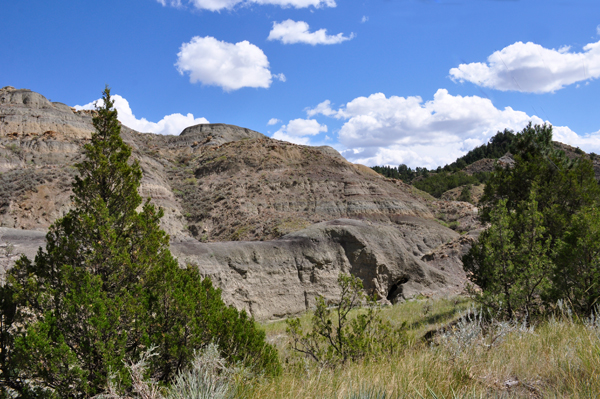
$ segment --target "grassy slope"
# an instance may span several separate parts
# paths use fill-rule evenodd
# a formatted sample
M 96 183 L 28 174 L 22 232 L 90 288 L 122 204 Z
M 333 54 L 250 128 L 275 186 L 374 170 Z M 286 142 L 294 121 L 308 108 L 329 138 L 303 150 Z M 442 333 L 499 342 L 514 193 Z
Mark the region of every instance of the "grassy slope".
M 265 325 L 269 339 L 278 346 L 285 369 L 281 376 L 240 386 L 239 396 L 247 398 L 381 398 L 377 394 L 387 393 L 386 398 L 407 397 L 470 397 L 561 397 L 584 398 L 600 396 L 600 323 L 594 328 L 561 316 L 536 326 L 533 331 L 513 326 L 496 327 L 490 332 L 469 340 L 472 330 L 455 325 L 447 334 L 447 339 L 435 339 L 433 343 L 425 343 L 421 338 L 429 331 L 457 320 L 459 315 L 470 305 L 467 300 L 421 300 L 398 305 L 383 311 L 383 316 L 398 324 L 405 320 L 409 324 L 412 343 L 400 356 L 379 358 L 371 361 L 345 365 L 336 369 L 320 369 L 291 353 L 287 345 L 284 321 Z M 362 391 L 372 391 L 361 396 L 351 396 Z M 303 321 L 308 324 L 310 316 L 305 314 Z

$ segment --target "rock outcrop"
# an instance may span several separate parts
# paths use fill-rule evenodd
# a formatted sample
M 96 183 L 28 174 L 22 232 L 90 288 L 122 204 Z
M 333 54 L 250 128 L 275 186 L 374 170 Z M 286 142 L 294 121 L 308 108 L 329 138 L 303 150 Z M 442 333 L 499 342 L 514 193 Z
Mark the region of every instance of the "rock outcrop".
M 89 138 L 93 131 L 90 112 L 76 112 L 70 107 L 62 103 L 50 101 L 40 94 L 26 89 L 18 89 L 8 86 L 0 89 L 0 136 L 51 136 L 56 135 L 59 131 L 61 136 L 76 139 Z
M 432 296 L 449 296 L 461 293 L 464 289 L 465 275 L 461 268 L 453 264 L 445 267 L 429 263 L 421 257 L 448 243 L 458 239 L 460 235 L 433 221 L 407 216 L 395 226 L 348 219 L 340 219 L 319 223 L 272 241 L 199 243 L 195 241 L 174 243 L 172 249 L 181 263 L 198 268 L 203 275 L 209 276 L 214 283 L 223 290 L 223 299 L 239 308 L 245 309 L 257 319 L 269 319 L 283 317 L 299 313 L 314 307 L 315 297 L 321 295 L 328 299 L 334 299 L 339 293 L 337 278 L 340 272 L 357 276 L 361 279 L 367 292 L 377 294 L 379 298 L 392 303 L 419 295 Z
M 210 277 L 214 284 L 222 289 L 224 301 L 246 311 L 259 320 L 274 319 L 300 313 L 313 307 L 317 294 L 333 300 L 339 293 L 337 278 L 340 272 L 355 275 L 362 279 L 367 292 L 376 293 L 381 300 L 393 303 L 419 295 L 432 296 L 452 296 L 464 291 L 465 275 L 457 256 L 461 254 L 462 236 L 433 221 L 407 216 L 395 226 L 348 219 L 339 219 L 316 224 L 276 240 L 202 243 L 191 239 L 172 243 L 171 250 L 183 267 L 197 267 L 204 276 Z M 8 243 L 14 246 L 12 254 L 22 253 L 32 258 L 39 247 L 46 245 L 43 233 L 34 231 L 0 228 L 0 247 Z M 447 248 L 452 248 L 459 252 L 448 252 Z
M 426 256 L 439 252 L 449 243 L 463 244 L 458 233 L 437 222 L 436 218 L 449 218 L 467 226 L 477 212 L 464 203 L 431 200 L 430 196 L 399 181 L 384 178 L 367 167 L 349 163 L 331 147 L 308 147 L 275 140 L 248 129 L 222 124 L 204 124 L 187 128 L 178 137 L 139 133 L 123 126 L 122 137 L 132 148 L 133 158 L 139 162 L 143 172 L 140 194 L 164 209 L 163 227 L 172 238 L 171 249 L 181 264 L 197 268 L 222 288 L 225 301 L 248 311 L 258 319 L 270 319 L 298 313 L 312 307 L 316 294 L 331 298 L 337 294 L 336 278 L 341 271 L 361 277 L 367 291 L 377 293 L 382 300 L 392 302 L 418 295 L 451 295 L 462 291 L 465 280 L 458 257 L 461 251 L 445 254 L 454 264 L 442 267 L 435 255 L 430 262 Z M 0 229 L 4 240 L 15 245 L 15 250 L 31 257 L 44 242 L 44 233 L 51 223 L 70 209 L 71 182 L 77 170 L 72 165 L 82 159 L 82 146 L 89 141 L 92 130 L 92 111 L 78 112 L 63 104 L 51 102 L 35 92 L 8 87 L 0 90 Z

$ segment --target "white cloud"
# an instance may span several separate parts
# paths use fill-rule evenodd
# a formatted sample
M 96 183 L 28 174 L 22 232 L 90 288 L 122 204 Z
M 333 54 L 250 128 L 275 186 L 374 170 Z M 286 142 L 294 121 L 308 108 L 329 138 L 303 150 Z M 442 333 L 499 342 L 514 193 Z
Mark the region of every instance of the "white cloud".
M 275 139 L 285 141 L 296 144 L 305 145 L 309 145 L 310 141 L 310 137 L 298 137 L 290 135 L 286 133 L 280 129 L 281 130 L 279 130 L 273 134 L 272 138 Z
M 206 85 L 220 86 L 226 91 L 236 90 L 244 87 L 267 88 L 271 85 L 273 77 L 285 81 L 284 74 L 272 75 L 269 69 L 269 62 L 263 51 L 258 47 L 246 41 L 239 42 L 234 44 L 221 41 L 209 36 L 203 37 L 196 36 L 188 43 L 183 43 L 177 55 L 178 59 L 175 65 L 182 76 L 188 72 L 191 83 L 201 82 Z
M 280 74 L 275 74 L 272 76 L 282 82 L 286 82 L 287 80 L 286 76 L 282 73 L 278 73 Z
M 292 7 L 297 8 L 306 8 L 311 6 L 316 8 L 327 7 L 336 7 L 335 0 L 183 0 L 156 0 L 164 6 L 171 6 L 179 8 L 183 7 L 184 3 L 188 4 L 194 8 L 202 10 L 219 11 L 225 9 L 232 9 L 238 5 L 249 5 L 253 4 L 266 5 L 275 5 L 284 8 Z
M 397 165 L 404 163 L 412 167 L 421 166 L 432 168 L 450 163 L 475 147 L 484 144 L 497 132 L 507 128 L 516 132 L 522 130 L 530 121 L 535 124 L 548 123 L 537 116 L 518 111 L 511 108 L 497 109 L 489 99 L 476 96 L 468 97 L 450 95 L 446 89 L 439 89 L 434 95 L 432 100 L 425 102 L 419 97 L 387 97 L 381 93 L 373 94 L 368 97 L 358 97 L 337 110 L 332 110 L 328 101 L 319 104 L 314 110 L 319 109 L 324 112 L 313 112 L 347 120 L 338 133 L 338 149 L 349 161 L 369 165 Z M 567 126 L 553 126 L 554 140 L 592 152 L 600 153 L 600 131 L 585 135 L 578 135 Z
M 337 116 L 338 112 L 339 111 L 335 111 L 331 108 L 331 104 L 330 100 L 325 100 L 314 108 L 310 108 L 306 109 L 306 110 L 308 117 L 311 117 L 315 115 L 320 114 L 327 116 Z
M 367 16 L 363 16 L 361 20 L 361 23 L 366 23 L 369 19 L 369 17 Z
M 598 25 L 597 28 L 597 34 L 600 35 L 600 25 Z
M 182 5 L 181 0 L 157 0 L 161 5 L 165 6 L 169 5 L 170 6 L 178 8 L 183 6 Z
M 282 122 L 281 120 L 275 118 L 271 118 L 268 122 L 267 125 L 272 126 L 270 125 L 275 125 Z
M 144 118 L 137 119 L 134 115 L 127 100 L 120 95 L 114 94 L 112 98 L 114 102 L 114 107 L 118 113 L 118 119 L 123 125 L 140 132 L 174 135 L 178 135 L 187 127 L 199 124 L 206 124 L 210 122 L 204 118 L 194 118 L 193 114 L 189 113 L 185 116 L 179 113 L 167 115 L 157 123 L 151 122 Z M 78 110 L 87 109 L 85 110 L 96 109 L 95 104 L 102 106 L 104 100 L 100 99 L 82 106 L 77 105 L 74 107 Z
M 273 134 L 272 138 L 286 141 L 298 144 L 308 145 L 310 141 L 310 136 L 314 136 L 319 134 L 328 130 L 327 126 L 319 124 L 315 119 L 295 119 L 289 121 L 288 125 L 283 125 L 278 131 Z
M 556 91 L 574 83 L 600 77 L 600 42 L 590 43 L 583 47 L 583 52 L 570 52 L 570 47 L 566 46 L 562 47 L 558 50 L 545 48 L 538 44 L 517 42 L 489 56 L 486 63 L 480 63 L 460 64 L 458 68 L 452 68 L 449 74 L 454 81 L 468 81 L 481 86 L 506 91 L 510 90 L 524 92 L 543 93 Z
M 593 152 L 600 154 L 600 130 L 596 132 L 583 135 L 579 135 L 577 134 L 567 127 L 555 127 L 553 129 L 553 140 L 561 142 L 575 147 L 579 147 L 588 153 Z
M 530 120 L 534 123 L 544 123 L 542 119 L 508 107 L 502 110 L 496 108 L 489 99 L 474 96 L 470 97 L 452 96 L 444 89 L 438 89 L 432 100 L 425 102 L 419 97 L 387 97 L 381 93 L 373 94 L 368 97 L 358 97 L 336 111 L 330 108 L 329 103 L 323 101 L 315 110 L 320 108 L 325 112 L 316 112 L 347 120 L 339 131 L 338 138 L 344 156 L 350 161 L 369 165 L 398 164 L 405 163 L 413 167 L 422 166 L 432 168 L 452 162 L 476 146 L 483 144 L 498 131 L 508 128 L 516 131 L 521 130 Z
M 342 32 L 336 35 L 327 35 L 327 29 L 321 29 L 314 32 L 310 32 L 308 23 L 301 21 L 294 21 L 289 19 L 280 23 L 274 22 L 273 27 L 268 36 L 268 40 L 278 40 L 285 44 L 305 43 L 313 45 L 322 44 L 337 44 L 352 39 L 354 36 L 353 32 L 350 36 L 345 37 Z

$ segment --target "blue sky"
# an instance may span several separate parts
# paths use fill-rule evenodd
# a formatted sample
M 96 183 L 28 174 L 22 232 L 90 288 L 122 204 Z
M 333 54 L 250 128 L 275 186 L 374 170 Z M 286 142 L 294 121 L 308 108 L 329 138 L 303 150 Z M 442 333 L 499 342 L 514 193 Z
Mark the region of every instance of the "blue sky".
M 555 128 L 555 139 L 600 154 L 600 3 L 596 0 L 395 0 L 150 0 L 56 1 L 20 0 L 1 3 L 0 85 L 35 90 L 53 101 L 90 108 L 107 83 L 111 86 L 123 123 L 137 130 L 176 135 L 186 126 L 198 123 L 228 123 L 253 129 L 273 137 L 303 144 L 334 146 L 349 160 L 369 165 L 382 164 L 436 167 L 450 162 L 505 128 L 520 129 L 528 122 L 551 122 Z

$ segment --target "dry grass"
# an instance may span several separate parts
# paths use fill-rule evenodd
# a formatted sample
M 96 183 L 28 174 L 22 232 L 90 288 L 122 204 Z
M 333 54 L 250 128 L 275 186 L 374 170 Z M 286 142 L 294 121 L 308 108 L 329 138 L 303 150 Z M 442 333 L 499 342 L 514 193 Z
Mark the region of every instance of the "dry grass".
M 255 380 L 239 386 L 238 396 L 246 398 L 386 398 L 415 397 L 445 398 L 532 397 L 538 398 L 555 397 L 582 398 L 600 397 L 600 324 L 588 325 L 565 316 L 541 323 L 532 330 L 513 324 L 497 325 L 475 339 L 471 339 L 461 352 L 454 351 L 450 341 L 464 339 L 465 323 L 453 323 L 455 329 L 448 329 L 446 336 L 453 339 L 436 339 L 434 344 L 420 339 L 426 332 L 457 320 L 457 314 L 469 306 L 468 301 L 428 301 L 424 300 L 398 305 L 383 311 L 395 324 L 406 320 L 411 328 L 412 343 L 402 354 L 393 358 L 386 357 L 343 366 L 336 369 L 320 369 L 290 352 L 286 345 L 285 324 L 281 322 L 266 325 L 268 337 L 279 347 L 285 369 L 282 375 L 273 379 Z M 308 324 L 310 315 L 304 315 L 303 321 Z

